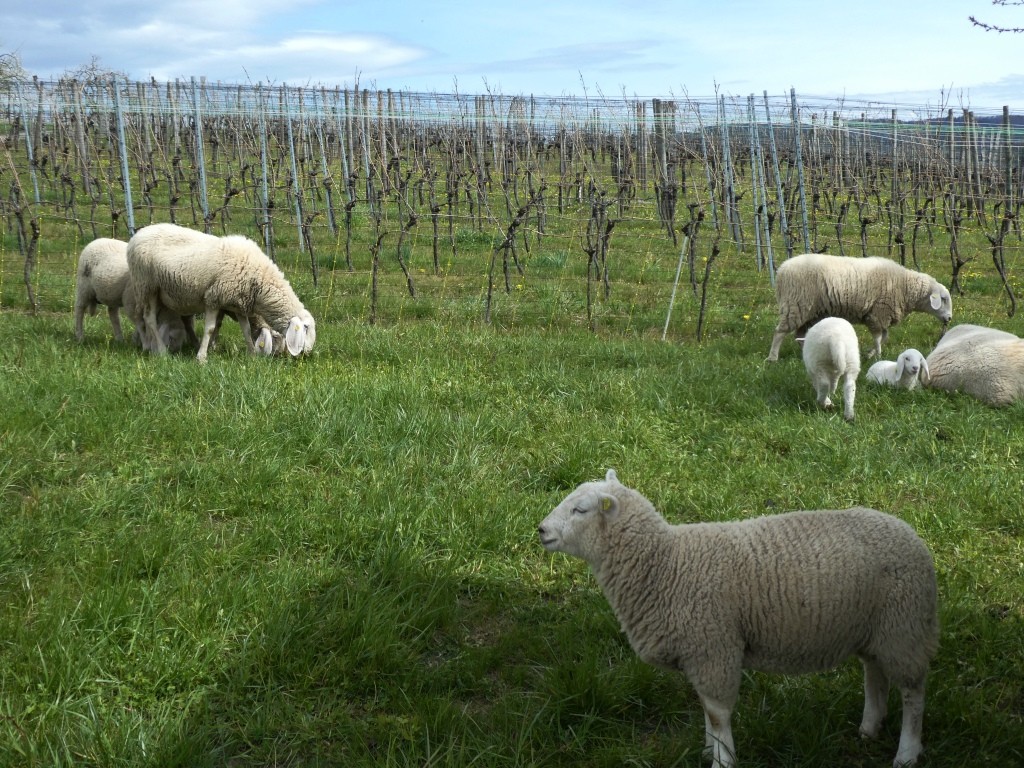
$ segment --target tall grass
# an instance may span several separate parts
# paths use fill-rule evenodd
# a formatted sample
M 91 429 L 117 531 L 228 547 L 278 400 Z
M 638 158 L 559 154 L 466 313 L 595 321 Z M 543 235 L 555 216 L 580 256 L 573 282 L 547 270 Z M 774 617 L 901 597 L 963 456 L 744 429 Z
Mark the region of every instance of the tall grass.
M 923 766 L 1008 765 L 1024 762 L 1024 515 L 1021 510 L 1022 406 L 993 410 L 967 398 L 930 391 L 898 392 L 861 385 L 855 425 L 819 410 L 791 340 L 776 365 L 763 365 L 774 319 L 769 295 L 749 289 L 718 302 L 713 335 L 703 345 L 662 343 L 645 331 L 604 336 L 536 323 L 490 328 L 440 315 L 369 326 L 336 303 L 320 324 L 314 356 L 296 361 L 249 358 L 230 323 L 207 366 L 186 357 L 152 358 L 110 341 L 105 319 L 90 319 L 86 344 L 74 344 L 69 314 L 3 312 L 0 378 L 0 764 L 130 766 L 449 766 L 700 765 L 704 716 L 682 676 L 656 670 L 637 661 L 583 563 L 543 552 L 534 533 L 537 522 L 574 486 L 613 467 L 676 522 L 738 518 L 792 509 L 870 504 L 913 523 L 934 551 L 940 579 L 942 644 L 929 681 Z M 877 742 L 858 739 L 862 675 L 853 662 L 831 673 L 791 678 L 748 673 L 733 724 L 743 766 L 886 765 L 898 739 L 898 701 Z M 917 314 L 893 331 L 885 352 L 932 346 L 938 326 Z M 957 319 L 990 322 L 999 315 L 995 301 L 978 296 L 960 302 Z

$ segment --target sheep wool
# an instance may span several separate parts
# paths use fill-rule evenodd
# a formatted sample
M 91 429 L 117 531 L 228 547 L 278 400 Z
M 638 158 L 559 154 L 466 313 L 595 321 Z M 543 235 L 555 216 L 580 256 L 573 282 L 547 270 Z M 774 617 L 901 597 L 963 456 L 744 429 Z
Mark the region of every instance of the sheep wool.
M 869 508 L 796 512 L 729 522 L 670 525 L 644 496 L 619 482 L 613 469 L 603 480 L 581 484 L 544 519 L 537 531 L 544 548 L 586 560 L 636 654 L 647 663 L 684 673 L 696 690 L 705 711 L 705 742 L 716 768 L 735 766 L 731 719 L 744 668 L 791 674 L 827 670 L 854 654 L 864 666 L 865 700 L 860 730 L 865 737 L 876 737 L 886 710 L 890 683 L 902 692 L 902 728 L 894 766 L 914 764 L 920 754 L 926 673 L 938 643 L 937 586 L 930 550 L 907 523 Z
M 74 309 L 75 336 L 81 342 L 84 337 L 83 319 L 85 314 L 95 315 L 97 304 L 107 306 L 115 339 L 119 341 L 124 340 L 120 317 L 120 308 L 130 317 L 137 317 L 137 309 L 128 269 L 126 242 L 109 238 L 97 238 L 85 246 L 80 254 L 76 279 L 76 297 Z M 180 317 L 161 306 L 158 313 L 158 330 L 168 347 L 174 351 L 181 349 L 185 336 L 185 325 Z M 135 340 L 143 344 L 146 337 L 136 320 Z
M 833 405 L 830 396 L 835 393 L 839 380 L 843 379 L 843 395 L 844 415 L 845 421 L 853 421 L 856 389 L 856 380 L 860 370 L 860 357 L 856 333 L 852 325 L 845 319 L 829 316 L 809 328 L 804 341 L 802 354 L 806 369 L 816 393 L 817 402 L 823 409 L 831 409 Z
M 909 348 L 900 354 L 896 361 L 878 361 L 869 368 L 866 375 L 867 381 L 907 390 L 913 390 L 921 383 L 927 385 L 929 378 L 929 367 L 923 354 L 915 348 Z
M 95 315 L 99 304 L 106 306 L 116 341 L 124 341 L 120 318 L 120 311 L 129 274 L 126 256 L 127 245 L 124 241 L 108 238 L 97 238 L 84 247 L 79 257 L 76 275 L 76 296 L 74 306 L 74 317 L 75 335 L 78 341 L 84 340 L 84 314 Z
M 271 329 L 282 335 L 289 353 L 294 356 L 311 351 L 315 340 L 315 321 L 296 295 L 282 272 L 252 240 L 236 235 L 218 237 L 171 224 L 153 224 L 140 230 L 129 240 L 127 255 L 130 276 L 144 310 L 146 320 L 151 322 L 158 306 L 162 304 L 181 315 L 204 313 L 204 331 L 197 358 L 204 362 L 220 314 L 226 311 L 237 319 L 252 353 L 256 353 L 249 317 L 260 315 Z M 162 353 L 161 342 L 156 339 L 156 350 Z
M 1024 340 L 1011 333 L 997 329 L 962 323 L 949 330 L 930 353 L 926 361 L 929 371 L 928 387 L 953 392 L 963 392 L 991 406 L 1002 407 L 1024 399 Z
M 842 317 L 851 322 L 866 324 L 873 335 L 874 345 L 869 357 L 880 355 L 890 327 L 899 323 L 905 315 L 915 311 L 927 312 L 940 319 L 945 327 L 952 315 L 951 297 L 948 290 L 928 274 L 910 270 L 891 260 L 880 257 L 857 258 L 818 254 L 804 254 L 790 258 L 779 267 L 776 274 L 776 295 L 779 307 L 779 318 L 767 361 L 777 361 L 782 342 L 787 334 L 795 332 L 799 335 L 818 320 L 830 316 Z

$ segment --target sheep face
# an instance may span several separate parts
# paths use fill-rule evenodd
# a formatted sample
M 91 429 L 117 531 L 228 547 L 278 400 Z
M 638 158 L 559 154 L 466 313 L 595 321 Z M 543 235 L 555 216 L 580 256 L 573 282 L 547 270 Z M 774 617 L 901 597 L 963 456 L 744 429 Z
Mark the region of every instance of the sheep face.
M 316 335 L 315 322 L 311 314 L 305 309 L 300 314 L 290 320 L 285 335 L 285 345 L 289 353 L 294 357 L 310 352 L 315 342 Z
M 619 501 L 611 492 L 611 484 L 617 482 L 614 470 L 609 470 L 605 481 L 584 483 L 563 500 L 542 522 L 538 528 L 539 541 L 548 551 L 565 553 L 592 562 L 599 557 L 601 534 L 607 522 L 618 514 Z
M 951 295 L 946 287 L 934 280 L 931 291 L 928 296 L 916 309 L 931 314 L 936 317 L 942 322 L 944 326 L 950 322 L 952 315 Z
M 923 355 L 919 350 L 911 348 L 904 351 L 897 359 L 897 378 L 901 381 L 906 381 L 910 383 L 910 388 L 914 387 L 919 379 L 927 384 L 929 374 L 927 363 Z

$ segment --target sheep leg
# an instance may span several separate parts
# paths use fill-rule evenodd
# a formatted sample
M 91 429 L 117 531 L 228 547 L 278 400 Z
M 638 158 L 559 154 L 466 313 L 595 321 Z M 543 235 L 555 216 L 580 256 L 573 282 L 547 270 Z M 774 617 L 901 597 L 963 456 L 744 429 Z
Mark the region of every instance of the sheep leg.
M 782 328 L 781 323 L 776 329 L 773 338 L 769 354 L 765 361 L 769 362 L 773 362 L 778 360 L 780 348 L 782 343 L 789 331 Z
M 887 701 L 890 682 L 881 666 L 875 661 L 865 658 L 861 658 L 864 670 L 864 709 L 859 731 L 863 738 L 875 738 L 878 734 L 881 723 L 887 713 Z
M 701 694 L 701 701 L 704 709 L 706 729 L 705 740 L 706 748 L 710 748 L 712 760 L 712 768 L 735 768 L 735 753 L 733 737 L 731 729 L 731 706 Z
M 108 307 L 108 315 L 110 319 L 113 330 L 114 337 L 119 343 L 124 341 L 120 320 L 119 307 Z
M 814 385 L 818 404 L 825 410 L 829 410 L 834 406 L 830 398 L 831 393 L 835 391 L 839 379 L 832 380 L 826 376 L 821 376 L 816 379 Z
M 869 351 L 867 356 L 869 359 L 875 357 L 880 357 L 883 343 L 887 342 L 888 333 L 887 329 L 871 329 L 874 343 L 873 349 Z
M 159 326 L 158 322 L 159 298 L 155 293 L 146 298 L 144 314 L 145 326 L 143 330 L 144 335 L 149 339 L 150 349 L 156 354 L 166 354 L 168 350 L 158 331 Z
M 84 339 L 84 322 L 85 306 L 83 301 L 77 301 L 74 308 L 75 334 L 76 339 L 80 342 Z
M 251 331 L 251 325 L 248 316 L 243 313 L 239 313 L 237 322 L 247 343 L 249 354 L 255 354 L 255 346 Z
M 204 320 L 204 331 L 197 355 L 198 362 L 205 362 L 207 358 L 207 352 L 211 339 L 217 328 L 217 324 L 218 308 L 208 308 L 205 313 Z
M 921 738 L 924 706 L 925 687 L 923 681 L 915 685 L 901 687 L 902 701 L 902 724 L 898 750 L 893 764 L 894 768 L 914 765 L 923 749 Z
M 856 389 L 856 380 L 853 375 L 847 374 L 844 377 L 843 395 L 844 403 L 844 419 L 849 422 L 854 421 L 854 405 Z
M 198 349 L 200 343 L 195 331 L 193 315 L 182 315 L 181 318 L 185 331 L 186 338 L 192 347 Z

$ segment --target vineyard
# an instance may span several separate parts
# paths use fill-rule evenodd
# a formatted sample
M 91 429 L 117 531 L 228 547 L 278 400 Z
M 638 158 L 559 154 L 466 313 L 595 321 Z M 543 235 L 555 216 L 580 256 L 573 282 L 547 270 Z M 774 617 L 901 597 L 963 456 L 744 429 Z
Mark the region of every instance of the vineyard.
M 71 307 L 75 258 L 83 245 L 97 236 L 124 237 L 153 221 L 170 221 L 215 233 L 245 233 L 262 243 L 320 314 L 373 321 L 410 316 L 503 324 L 576 325 L 633 333 L 701 334 L 722 312 L 733 315 L 761 299 L 769 301 L 774 264 L 799 251 L 885 255 L 935 275 L 959 295 L 969 288 L 1001 296 L 1009 315 L 1015 312 L 1021 268 L 1021 128 L 1011 114 L 801 99 L 796 95 L 653 100 L 405 93 L 385 91 L 218 85 L 193 82 L 36 82 L 8 90 L 0 104 L 2 120 L 0 306 L 62 312 Z M 736 270 L 753 273 L 756 296 L 729 296 Z M 669 309 L 677 300 L 683 309 L 670 327 Z

